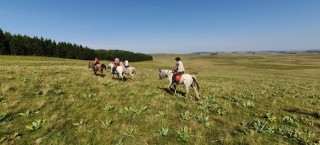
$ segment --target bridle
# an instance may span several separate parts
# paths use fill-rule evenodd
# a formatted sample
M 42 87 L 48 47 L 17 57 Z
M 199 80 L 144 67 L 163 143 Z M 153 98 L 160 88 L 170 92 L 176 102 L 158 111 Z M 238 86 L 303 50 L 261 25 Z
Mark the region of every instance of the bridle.
M 112 65 L 109 63 L 108 65 L 108 69 L 110 69 Z
M 160 79 L 168 77 L 169 72 L 165 73 L 163 69 L 162 68 L 159 75 L 160 77 Z

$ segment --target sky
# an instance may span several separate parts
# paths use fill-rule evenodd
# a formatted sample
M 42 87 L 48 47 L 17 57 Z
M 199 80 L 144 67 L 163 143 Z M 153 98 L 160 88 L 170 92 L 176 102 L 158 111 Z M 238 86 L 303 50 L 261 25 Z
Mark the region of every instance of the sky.
M 79 44 L 94 49 L 117 49 L 143 53 L 180 53 L 203 52 L 230 51 L 266 51 L 301 50 L 320 49 L 320 0 L 0 0 L 0 28 L 4 31 L 14 34 L 19 34 L 47 38 L 58 42 L 62 41 Z

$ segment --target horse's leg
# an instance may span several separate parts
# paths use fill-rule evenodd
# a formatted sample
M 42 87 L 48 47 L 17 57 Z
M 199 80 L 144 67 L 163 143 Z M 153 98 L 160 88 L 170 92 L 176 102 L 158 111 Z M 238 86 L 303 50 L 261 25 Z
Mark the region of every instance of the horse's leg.
M 132 77 L 134 77 L 133 72 L 135 71 L 133 70 L 131 71 L 127 70 L 129 75 Z
M 103 68 L 104 69 L 102 66 L 101 72 L 101 76 L 104 77 L 105 76 L 103 72 Z M 105 68 L 105 70 L 106 70 L 106 69 Z
M 130 76 L 134 77 L 133 72 L 129 72 Z
M 132 73 L 134 77 L 136 74 L 137 76 L 137 72 L 135 68 Z
M 172 85 L 172 83 L 170 81 L 169 84 L 167 88 L 170 90 L 168 91 L 171 91 L 170 88 Z
M 122 77 L 120 73 L 117 74 L 119 81 L 121 79 L 122 81 Z
M 194 90 L 195 91 L 197 100 L 200 100 L 199 93 L 196 85 L 192 85 L 192 87 Z
M 189 95 L 189 87 L 191 87 L 186 85 L 186 97 L 190 96 Z
M 125 73 L 122 73 L 122 82 L 124 78 L 125 77 Z
M 121 76 L 122 78 L 122 80 L 123 82 L 126 76 L 124 75 L 127 75 L 123 72 Z
M 176 85 L 174 83 L 173 87 L 174 85 L 174 92 L 176 95 Z

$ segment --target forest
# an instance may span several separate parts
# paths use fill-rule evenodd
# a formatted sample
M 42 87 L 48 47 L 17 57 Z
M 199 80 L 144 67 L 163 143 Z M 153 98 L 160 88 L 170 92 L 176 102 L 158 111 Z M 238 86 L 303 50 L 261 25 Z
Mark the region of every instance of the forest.
M 136 53 L 128 51 L 120 50 L 95 50 L 81 45 L 75 44 L 68 42 L 57 42 L 53 40 L 35 36 L 31 37 L 26 35 L 17 34 L 13 34 L 13 35 L 9 32 L 4 32 L 0 27 L 0 55 L 7 55 L 30 56 L 38 56 L 55 57 L 72 59 L 87 60 L 92 60 L 96 57 L 103 60 L 114 60 L 115 57 L 119 57 L 121 61 L 126 58 L 130 61 L 134 62 L 139 61 L 153 60 L 153 57 L 149 55 L 141 53 Z

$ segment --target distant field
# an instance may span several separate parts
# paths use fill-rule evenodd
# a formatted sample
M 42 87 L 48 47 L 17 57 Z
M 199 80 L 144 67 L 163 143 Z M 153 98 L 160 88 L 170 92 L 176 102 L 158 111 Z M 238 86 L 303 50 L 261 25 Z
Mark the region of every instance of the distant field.
M 183 86 L 178 86 L 178 95 L 172 95 L 166 91 L 167 80 L 159 80 L 159 68 L 173 69 L 176 55 L 165 54 L 155 55 L 153 61 L 129 63 L 139 71 L 134 79 L 128 76 L 126 81 L 122 82 L 116 79 L 112 79 L 109 71 L 105 72 L 106 77 L 95 76 L 92 71 L 88 69 L 88 61 L 40 57 L 0 56 L 0 144 L 7 144 L 101 144 L 195 144 L 199 145 L 212 144 L 320 144 L 320 53 L 282 54 L 230 54 L 208 55 L 179 55 L 185 65 L 186 72 L 197 76 L 200 86 L 200 93 L 202 100 L 196 102 L 195 97 L 185 97 L 185 90 Z M 190 90 L 192 96 L 194 96 L 194 91 Z M 102 63 L 109 63 L 102 60 Z

